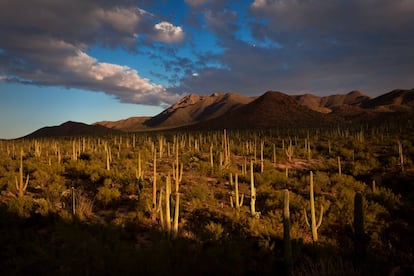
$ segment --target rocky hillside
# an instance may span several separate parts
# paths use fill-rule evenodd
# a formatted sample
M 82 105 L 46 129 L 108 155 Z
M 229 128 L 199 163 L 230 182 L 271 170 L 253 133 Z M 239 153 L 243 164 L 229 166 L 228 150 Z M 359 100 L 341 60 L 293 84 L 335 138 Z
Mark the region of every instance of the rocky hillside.
M 253 98 L 243 96 L 233 93 L 228 93 L 224 94 L 218 93 L 214 93 L 214 94 L 203 96 L 192 94 L 186 96 L 170 107 L 154 117 L 146 121 L 144 124 L 150 127 L 172 127 L 188 125 L 219 117 L 240 107 L 252 101 Z
M 340 94 L 320 97 L 312 94 L 308 94 L 293 96 L 297 101 L 300 105 L 304 105 L 313 110 L 324 113 L 329 113 L 333 111 L 333 109 L 338 108 L 345 105 L 350 106 L 360 106 L 369 101 L 371 98 L 359 91 L 352 91 L 346 94 Z
M 332 121 L 326 114 L 320 113 L 298 103 L 293 97 L 280 92 L 273 91 L 269 91 L 248 104 L 224 115 L 214 119 L 197 124 L 194 128 L 210 128 L 214 129 L 223 128 L 236 128 L 245 129 L 250 128 L 254 129 L 261 128 L 278 128 L 311 127 L 326 126 Z

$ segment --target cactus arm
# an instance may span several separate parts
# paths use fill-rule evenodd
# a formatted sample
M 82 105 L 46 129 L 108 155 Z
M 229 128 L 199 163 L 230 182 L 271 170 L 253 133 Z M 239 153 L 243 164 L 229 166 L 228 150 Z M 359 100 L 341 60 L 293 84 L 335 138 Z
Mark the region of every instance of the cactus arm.
M 318 222 L 316 226 L 317 230 L 319 228 L 322 222 L 323 212 L 323 205 L 321 205 L 321 208 L 319 216 Z

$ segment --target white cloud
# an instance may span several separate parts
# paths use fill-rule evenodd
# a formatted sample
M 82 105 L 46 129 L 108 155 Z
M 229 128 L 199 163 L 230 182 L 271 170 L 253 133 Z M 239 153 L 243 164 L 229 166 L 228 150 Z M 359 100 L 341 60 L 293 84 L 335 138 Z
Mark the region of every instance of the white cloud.
M 140 76 L 136 70 L 129 67 L 115 64 L 101 62 L 81 51 L 77 51 L 75 55 L 66 58 L 64 62 L 64 68 L 73 75 L 72 77 L 78 80 L 82 80 L 90 90 L 101 90 L 108 94 L 116 95 L 121 101 L 148 104 L 155 104 L 172 103 L 177 99 L 177 95 L 169 95 L 166 91 L 163 86 L 154 84 L 148 79 Z
M 180 26 L 175 26 L 168 22 L 164 21 L 159 23 L 154 26 L 154 29 L 156 32 L 153 39 L 167 43 L 181 42 L 184 36 L 184 32 Z
M 182 40 L 184 36 L 183 29 L 165 21 L 155 24 L 158 17 L 135 6 L 132 1 L 127 0 L 107 1 L 87 1 L 81 0 L 61 1 L 57 5 L 54 1 L 32 0 L 29 6 L 24 0 L 0 1 L 0 81 L 19 82 L 28 84 L 60 86 L 95 91 L 101 91 L 114 96 L 124 102 L 137 103 L 155 105 L 174 102 L 178 96 L 174 94 L 169 94 L 163 86 L 155 84 L 148 79 L 139 75 L 137 70 L 124 65 L 101 62 L 95 58 L 88 55 L 86 50 L 96 45 L 122 48 L 135 51 L 139 41 L 149 42 L 158 41 L 168 43 L 174 43 Z M 137 38 L 142 35 L 142 39 L 138 41 Z

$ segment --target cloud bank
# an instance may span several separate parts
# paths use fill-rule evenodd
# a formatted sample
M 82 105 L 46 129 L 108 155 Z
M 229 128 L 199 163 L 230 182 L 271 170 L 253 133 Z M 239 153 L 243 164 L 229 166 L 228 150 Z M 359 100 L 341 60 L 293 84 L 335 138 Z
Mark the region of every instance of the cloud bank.
M 202 94 L 214 91 L 232 91 L 248 94 L 258 94 L 270 89 L 275 89 L 290 93 L 298 93 L 311 92 L 317 94 L 345 93 L 355 89 L 360 89 L 374 96 L 398 88 L 414 88 L 414 34 L 414 0 L 371 0 L 367 1 L 353 0 L 332 0 L 328 1 L 298 0 L 254 0 L 246 10 L 233 10 L 220 7 L 216 8 L 212 5 L 204 9 L 202 23 L 198 23 L 217 36 L 222 53 L 208 57 L 198 57 L 202 60 L 214 59 L 219 66 L 206 66 L 197 69 L 198 77 L 187 76 L 181 80 L 181 84 L 171 89 L 177 91 L 195 92 Z M 194 9 L 209 1 L 187 1 L 192 3 Z
M 310 92 L 320 95 L 343 93 L 358 89 L 375 96 L 396 88 L 410 88 L 414 87 L 414 1 L 410 0 L 328 0 L 263 0 L 245 1 L 211 0 L 154 1 L 112 0 L 74 0 L 70 1 L 32 0 L 29 6 L 25 0 L 0 1 L 0 81 L 19 82 L 28 84 L 58 86 L 104 92 L 124 102 L 157 105 L 171 104 L 185 93 L 209 94 L 217 91 L 256 95 L 272 89 L 290 93 Z M 140 74 L 140 69 L 101 61 L 87 50 L 94 46 L 119 49 L 145 57 L 147 62 L 151 62 L 150 76 L 163 84 L 158 84 Z
M 128 51 L 136 51 L 139 41 L 146 43 L 158 42 L 167 43 L 173 43 L 180 42 L 184 37 L 184 33 L 181 27 L 175 26 L 168 22 L 158 20 L 156 16 L 139 8 L 131 1 L 91 1 L 75 0 L 71 1 L 33 0 L 28 4 L 25 0 L 0 1 L 0 75 L 2 81 L 17 82 L 40 85 L 62 86 L 104 92 L 117 98 L 124 102 L 158 105 L 174 102 L 178 96 L 174 94 L 169 94 L 163 86 L 152 83 L 149 79 L 141 77 L 137 70 L 124 66 L 101 62 L 87 54 L 88 47 L 95 45 L 100 45 L 104 47 L 121 47 Z

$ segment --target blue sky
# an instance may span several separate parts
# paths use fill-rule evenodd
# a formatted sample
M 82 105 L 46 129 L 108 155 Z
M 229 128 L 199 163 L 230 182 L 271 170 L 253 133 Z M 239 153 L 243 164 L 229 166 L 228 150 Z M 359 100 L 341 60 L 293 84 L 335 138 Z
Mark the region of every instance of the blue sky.
M 0 138 L 13 138 L 25 135 L 43 126 L 57 125 L 69 120 L 90 123 L 102 120 L 117 120 L 135 116 L 148 116 L 155 115 L 187 93 L 206 94 L 217 92 L 234 92 L 246 95 L 259 95 L 268 90 L 277 90 L 290 94 L 312 93 L 318 95 L 342 94 L 356 89 L 374 97 L 397 88 L 414 88 L 414 0 L 329 0 L 252 0 L 236 1 L 214 0 L 157 1 L 109 0 L 31 0 L 29 6 L 25 0 L 0 1 Z

